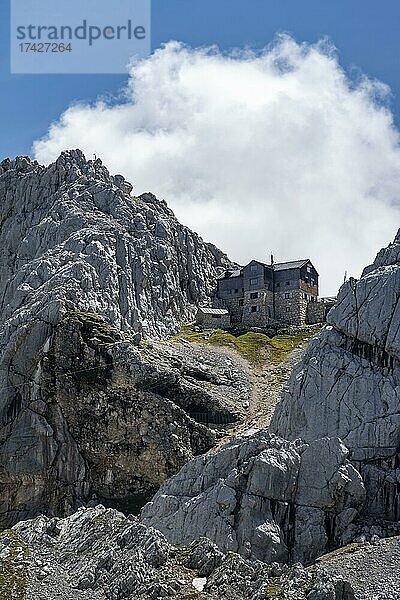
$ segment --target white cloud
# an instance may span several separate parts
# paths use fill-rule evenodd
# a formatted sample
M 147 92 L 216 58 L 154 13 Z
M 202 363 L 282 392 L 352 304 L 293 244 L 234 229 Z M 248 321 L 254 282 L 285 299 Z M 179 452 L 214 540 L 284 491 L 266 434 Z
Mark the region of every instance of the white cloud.
M 227 252 L 235 260 L 244 263 L 253 257 L 267 261 L 272 249 L 279 260 L 310 257 L 321 274 L 322 293 L 335 293 L 345 271 L 358 277 L 363 266 L 373 258 L 377 250 L 393 238 L 399 224 L 400 156 L 398 132 L 393 125 L 391 113 L 381 104 L 388 90 L 381 84 L 364 78 L 354 85 L 339 66 L 335 53 L 324 45 L 299 45 L 286 36 L 260 54 L 246 52 L 224 55 L 215 50 L 193 50 L 174 42 L 132 67 L 124 101 L 110 106 L 100 101 L 93 105 L 72 105 L 50 129 L 47 136 L 34 144 L 35 157 L 41 162 L 50 163 L 65 148 L 80 147 L 89 158 L 95 152 L 113 172 L 120 172 L 134 183 L 136 193 L 150 190 L 167 201 L 182 221 Z

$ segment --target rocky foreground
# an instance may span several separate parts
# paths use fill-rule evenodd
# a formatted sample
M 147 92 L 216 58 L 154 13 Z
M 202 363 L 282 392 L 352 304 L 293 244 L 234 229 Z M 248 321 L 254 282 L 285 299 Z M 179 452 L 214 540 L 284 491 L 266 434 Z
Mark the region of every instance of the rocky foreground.
M 14 598 L 19 600 L 149 600 L 163 598 L 215 600 L 219 599 L 244 600 L 263 600 L 267 598 L 295 598 L 299 600 L 353 600 L 352 586 L 339 577 L 329 576 L 320 568 L 288 567 L 276 564 L 268 565 L 259 561 L 248 561 L 233 553 L 224 556 L 209 540 L 203 538 L 187 546 L 172 546 L 161 533 L 140 523 L 135 517 L 126 518 L 115 510 L 98 507 L 91 509 L 82 509 L 66 519 L 40 517 L 32 521 L 22 522 L 0 536 L 0 555 L 1 559 L 0 584 L 3 598 Z

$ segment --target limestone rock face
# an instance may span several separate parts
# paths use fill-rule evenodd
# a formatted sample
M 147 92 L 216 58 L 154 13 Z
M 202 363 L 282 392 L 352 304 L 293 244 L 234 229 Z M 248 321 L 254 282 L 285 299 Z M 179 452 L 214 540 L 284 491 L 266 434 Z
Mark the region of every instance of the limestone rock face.
M 336 305 L 328 314 L 328 324 L 320 334 L 309 346 L 303 360 L 295 369 L 281 403 L 277 407 L 270 429 L 288 439 L 301 438 L 308 442 L 322 436 L 338 436 L 349 450 L 349 458 L 362 475 L 367 492 L 364 514 L 394 521 L 400 520 L 400 475 L 399 464 L 400 412 L 400 233 L 394 243 L 379 252 L 374 263 L 365 269 L 360 280 L 351 280 L 342 285 Z
M 149 193 L 138 197 L 131 196 L 132 187 L 120 176 L 112 177 L 100 161 L 86 161 L 82 153 L 77 150 L 63 153 L 55 163 L 46 168 L 25 158 L 0 162 L 0 241 L 3 250 L 1 260 L 1 317 L 5 333 L 12 337 L 21 325 L 29 325 L 39 331 L 39 325 L 53 320 L 55 313 L 67 309 L 93 310 L 119 329 L 126 331 L 139 331 L 145 337 L 161 337 L 175 331 L 182 321 L 191 317 L 199 303 L 210 298 L 218 268 L 225 268 L 231 264 L 224 254 L 179 223 L 165 203 Z
M 30 402 L 15 407 L 15 415 L 7 430 L 9 434 L 2 447 L 1 464 L 3 468 L 0 523 L 3 527 L 44 512 L 55 515 L 69 514 L 83 503 L 96 500 L 133 511 L 154 493 L 162 482 L 175 473 L 191 458 L 208 450 L 215 444 L 216 434 L 212 424 L 233 423 L 241 418 L 242 404 L 239 398 L 250 395 L 251 385 L 248 374 L 235 363 L 235 359 L 199 346 L 181 343 L 149 343 L 138 348 L 129 338 L 94 314 L 76 311 L 67 313 L 54 329 L 45 352 L 38 356 L 38 368 Z
M 364 487 L 360 476 L 347 459 L 348 451 L 337 438 L 323 438 L 304 445 L 301 441 L 289 442 L 261 431 L 236 439 L 214 454 L 201 456 L 191 461 L 162 486 L 151 502 L 144 507 L 141 516 L 143 524 L 158 527 L 172 543 L 188 543 L 201 536 L 207 536 L 224 552 L 235 551 L 247 558 L 254 558 L 267 562 L 310 561 L 332 545 L 340 543 L 341 536 L 358 512 L 364 501 Z
M 0 522 L 7 525 L 45 509 L 66 513 L 82 500 L 111 489 L 121 494 L 149 492 L 190 457 L 210 447 L 214 435 L 190 418 L 189 383 L 180 388 L 178 370 L 165 363 L 163 385 L 144 388 L 144 371 L 153 372 L 154 381 L 163 379 L 154 367 L 146 366 L 130 347 L 140 338 L 159 338 L 174 333 L 182 322 L 193 317 L 196 305 L 210 298 L 218 271 L 231 265 L 225 255 L 179 223 L 164 203 L 148 193 L 134 198 L 131 185 L 121 176 L 111 176 L 100 160 L 87 161 L 79 150 L 64 152 L 55 163 L 46 168 L 24 157 L 0 163 L 0 477 Z M 216 411 L 226 409 L 204 392 L 197 405 Z M 148 473 L 150 464 L 154 470 L 153 481 Z M 121 486 L 112 471 L 119 471 Z M 175 386 L 169 395 L 168 384 Z M 91 483 L 97 477 L 97 488 Z

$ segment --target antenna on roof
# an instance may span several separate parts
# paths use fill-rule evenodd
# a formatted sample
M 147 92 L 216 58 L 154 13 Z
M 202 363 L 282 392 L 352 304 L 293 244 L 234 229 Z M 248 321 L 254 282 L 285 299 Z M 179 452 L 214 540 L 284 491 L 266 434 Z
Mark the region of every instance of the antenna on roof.
M 344 284 L 347 280 L 347 269 L 344 274 Z
M 274 256 L 272 252 L 271 254 L 271 266 L 275 265 L 274 264 Z

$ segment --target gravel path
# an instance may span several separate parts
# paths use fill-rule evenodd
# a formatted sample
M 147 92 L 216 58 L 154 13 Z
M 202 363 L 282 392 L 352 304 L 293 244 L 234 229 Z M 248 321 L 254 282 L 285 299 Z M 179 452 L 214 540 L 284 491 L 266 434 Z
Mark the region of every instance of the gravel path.
M 344 548 L 320 558 L 317 563 L 324 567 L 331 574 L 336 575 L 350 582 L 354 588 L 356 600 L 400 600 L 400 537 L 384 539 L 373 545 L 368 543 L 363 545 L 352 544 Z
M 300 360 L 309 343 L 304 343 L 289 354 L 285 361 L 276 366 L 267 363 L 260 367 L 252 367 L 235 350 L 219 347 L 213 347 L 222 356 L 227 356 L 242 361 L 242 367 L 250 377 L 251 385 L 251 393 L 248 398 L 248 406 L 245 410 L 244 420 L 239 424 L 224 428 L 224 434 L 219 440 L 216 446 L 211 449 L 211 453 L 225 444 L 238 435 L 246 434 L 267 428 L 277 405 L 280 400 L 282 390 L 289 378 L 293 368 Z
M 254 387 L 253 392 L 253 396 L 251 400 L 248 414 L 247 423 L 257 428 L 264 428 L 268 426 L 275 410 L 276 405 L 280 400 L 282 390 L 289 378 L 293 368 L 300 360 L 307 346 L 307 342 L 291 352 L 286 359 L 280 365 L 276 366 L 266 364 L 260 369 L 253 369 L 253 381 Z

